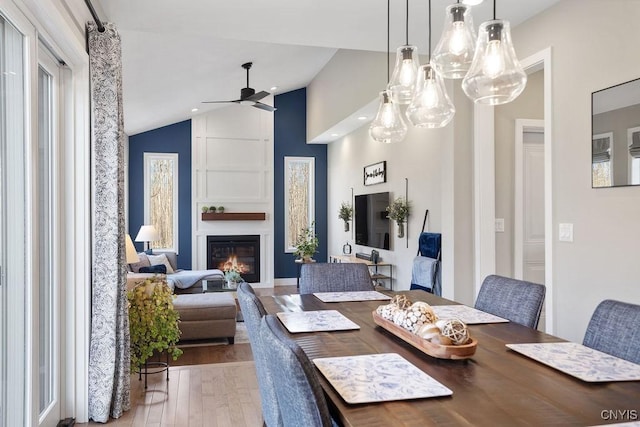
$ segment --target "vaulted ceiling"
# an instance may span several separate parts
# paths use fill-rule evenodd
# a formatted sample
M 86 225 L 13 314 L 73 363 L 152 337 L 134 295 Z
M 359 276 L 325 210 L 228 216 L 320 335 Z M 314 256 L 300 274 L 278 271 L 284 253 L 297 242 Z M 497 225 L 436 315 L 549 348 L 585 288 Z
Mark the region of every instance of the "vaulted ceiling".
M 228 100 L 240 98 L 240 89 L 246 85 L 246 75 L 240 64 L 253 61 L 250 85 L 258 91 L 278 87 L 275 94 L 305 87 L 331 58 L 337 49 L 385 51 L 387 47 L 387 2 L 382 0 L 184 0 L 179 2 L 168 0 L 94 0 L 99 12 L 104 14 L 103 20 L 115 23 L 122 38 L 125 131 L 131 135 L 180 121 L 220 106 L 200 103 L 207 100 Z M 514 26 L 549 7 L 560 0 L 498 0 L 496 17 L 508 20 Z M 428 36 L 428 1 L 409 0 L 409 42 L 418 46 L 420 53 L 425 53 Z M 391 0 L 391 51 L 405 42 L 405 0 Z M 432 44 L 434 48 L 441 33 L 445 7 L 455 0 L 432 0 L 433 23 Z M 487 0 L 472 9 L 475 27 L 493 17 L 493 2 Z

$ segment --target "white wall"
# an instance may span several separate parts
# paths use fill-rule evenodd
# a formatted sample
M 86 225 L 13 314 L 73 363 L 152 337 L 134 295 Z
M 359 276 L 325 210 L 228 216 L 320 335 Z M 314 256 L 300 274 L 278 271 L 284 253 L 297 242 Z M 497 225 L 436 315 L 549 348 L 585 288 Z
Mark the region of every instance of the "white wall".
M 637 272 L 637 254 L 640 237 L 640 187 L 626 187 L 607 189 L 592 189 L 590 176 L 591 154 L 591 92 L 640 77 L 640 57 L 634 54 L 640 38 L 635 25 L 640 17 L 640 2 L 633 0 L 563 0 L 547 11 L 512 30 L 514 42 L 519 57 L 524 58 L 547 47 L 552 46 L 553 124 L 552 144 L 553 166 L 553 239 L 554 327 L 558 336 L 581 343 L 589 319 L 597 304 L 604 299 L 609 298 L 640 304 L 640 289 Z M 558 242 L 558 223 L 572 223 L 574 227 L 574 242 Z
M 206 235 L 260 235 L 261 241 L 260 286 L 273 286 L 274 271 L 273 238 L 274 229 L 273 210 L 273 115 L 258 109 L 237 105 L 232 105 L 192 118 L 192 222 L 193 238 L 192 242 L 193 269 L 206 269 Z M 210 205 L 225 206 L 225 212 L 266 212 L 266 221 L 201 221 L 201 207 Z

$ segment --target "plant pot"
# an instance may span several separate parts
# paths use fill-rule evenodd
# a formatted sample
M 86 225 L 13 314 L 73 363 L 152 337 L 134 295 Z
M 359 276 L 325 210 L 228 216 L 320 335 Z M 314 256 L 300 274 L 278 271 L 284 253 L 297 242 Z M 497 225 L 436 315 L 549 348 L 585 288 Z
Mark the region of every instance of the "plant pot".
M 405 230 L 404 223 L 398 223 L 397 226 L 398 226 L 397 235 L 398 238 L 404 238 L 405 234 Z
M 348 221 L 344 221 L 344 231 L 347 232 L 349 231 L 350 227 L 349 228 L 349 223 Z
M 227 288 L 230 289 L 237 289 L 238 282 L 229 280 L 227 280 Z

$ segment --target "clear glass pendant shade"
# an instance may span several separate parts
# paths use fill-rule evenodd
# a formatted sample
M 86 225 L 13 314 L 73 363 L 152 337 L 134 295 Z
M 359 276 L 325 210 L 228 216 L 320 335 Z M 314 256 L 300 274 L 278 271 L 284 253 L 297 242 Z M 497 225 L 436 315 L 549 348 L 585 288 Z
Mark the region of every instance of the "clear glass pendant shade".
M 480 25 L 473 62 L 470 69 L 462 82 L 462 87 L 466 95 L 476 103 L 488 105 L 498 105 L 507 103 L 512 101 L 520 95 L 526 86 L 527 77 L 515 54 L 511 39 L 509 22 L 502 20 L 491 20 Z
M 451 120 L 455 113 L 455 108 L 448 95 L 442 78 L 431 65 L 422 65 L 419 70 L 415 94 L 406 112 L 408 119 L 414 126 L 424 128 L 440 128 L 446 126 Z
M 393 102 L 397 104 L 408 104 L 411 100 L 413 95 L 419 63 L 417 47 L 408 45 L 398 47 L 395 66 L 388 88 L 391 93 Z
M 471 66 L 474 55 L 476 40 L 470 8 L 461 4 L 455 4 L 447 7 L 445 21 L 441 37 L 434 51 L 432 58 L 432 62 L 439 74 L 445 78 L 454 79 L 463 78 Z
M 387 143 L 394 143 L 403 140 L 407 132 L 407 126 L 403 119 L 402 115 L 399 110 L 398 105 L 393 102 L 388 90 L 380 92 L 380 104 L 376 116 L 370 126 L 369 131 L 371 137 L 377 141 Z

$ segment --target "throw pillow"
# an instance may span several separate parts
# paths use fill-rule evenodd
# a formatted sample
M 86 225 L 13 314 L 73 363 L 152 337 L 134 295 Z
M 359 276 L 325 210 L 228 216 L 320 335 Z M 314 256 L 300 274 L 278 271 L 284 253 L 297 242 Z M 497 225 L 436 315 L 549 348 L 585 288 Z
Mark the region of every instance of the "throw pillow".
M 130 264 L 131 271 L 135 273 L 139 273 L 139 269 L 146 266 L 147 267 L 151 266 L 151 264 L 147 256 L 143 251 L 142 253 L 138 253 L 139 261 L 135 263 Z
M 155 265 L 164 264 L 166 267 L 166 273 L 168 274 L 175 273 L 165 254 L 161 254 L 159 255 L 146 255 L 151 265 Z
M 150 273 L 161 274 L 165 274 L 167 273 L 167 269 L 165 265 L 163 264 L 158 264 L 160 265 L 145 266 L 140 268 L 139 271 L 141 273 Z

